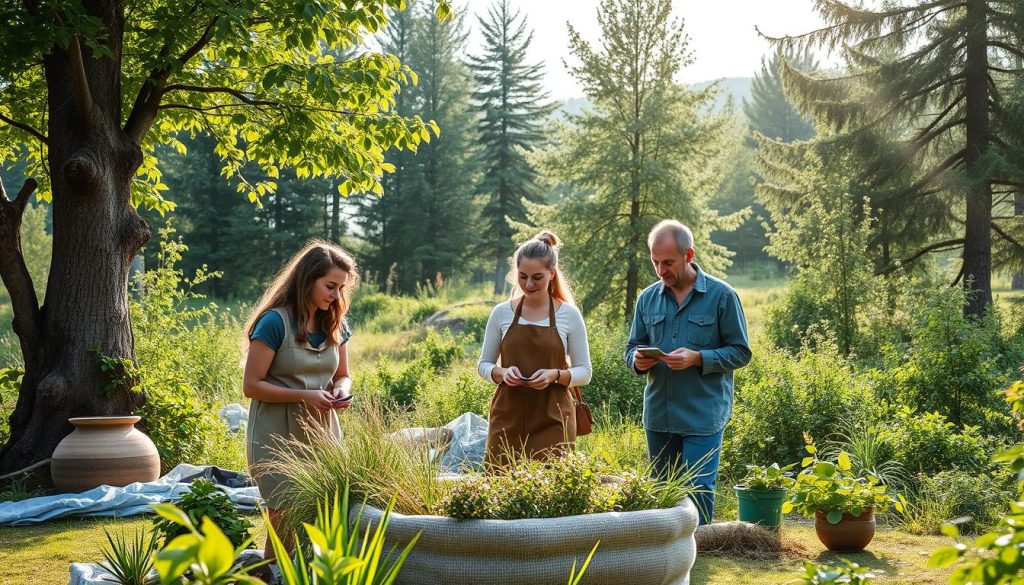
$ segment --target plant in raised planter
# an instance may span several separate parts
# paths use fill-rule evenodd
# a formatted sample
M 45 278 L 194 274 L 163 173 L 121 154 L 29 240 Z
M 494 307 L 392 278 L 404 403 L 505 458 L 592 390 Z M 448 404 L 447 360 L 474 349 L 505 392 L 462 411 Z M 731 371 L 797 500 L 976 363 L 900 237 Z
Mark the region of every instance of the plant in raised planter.
M 859 477 L 851 471 L 852 466 L 848 453 L 840 452 L 835 463 L 818 459 L 814 445 L 806 445 L 809 455 L 802 460 L 803 469 L 798 475 L 794 483 L 790 499 L 783 504 L 782 512 L 787 513 L 794 510 L 806 516 L 815 518 L 815 529 L 819 539 L 829 549 L 835 551 L 860 551 L 870 543 L 875 531 L 875 512 L 885 512 L 891 504 L 901 511 L 905 501 L 902 496 L 895 498 L 886 493 L 886 488 L 875 476 Z
M 788 490 L 794 483 L 792 468 L 796 467 L 795 463 L 780 467 L 776 462 L 769 466 L 747 465 L 747 475 L 734 488 L 738 501 L 739 520 L 759 524 L 766 528 L 775 529 L 781 525 L 782 505 L 788 494 Z

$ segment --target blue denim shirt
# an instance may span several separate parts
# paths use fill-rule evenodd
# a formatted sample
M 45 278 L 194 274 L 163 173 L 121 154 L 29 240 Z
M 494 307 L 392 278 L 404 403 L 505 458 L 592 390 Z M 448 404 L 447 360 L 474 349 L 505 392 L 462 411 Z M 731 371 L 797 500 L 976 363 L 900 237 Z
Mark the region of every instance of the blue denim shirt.
M 694 263 L 698 275 L 692 291 L 679 305 L 672 290 L 660 282 L 647 287 L 639 296 L 625 355 L 626 365 L 635 372 L 633 361 L 637 346 L 654 346 L 667 353 L 681 347 L 700 351 L 703 364 L 679 371 L 671 369 L 660 361 L 644 374 L 647 378 L 644 396 L 643 425 L 648 430 L 686 435 L 712 435 L 722 430 L 731 416 L 734 390 L 733 371 L 749 363 L 751 358 L 746 321 L 740 301 L 735 290 L 723 281 L 707 274 Z

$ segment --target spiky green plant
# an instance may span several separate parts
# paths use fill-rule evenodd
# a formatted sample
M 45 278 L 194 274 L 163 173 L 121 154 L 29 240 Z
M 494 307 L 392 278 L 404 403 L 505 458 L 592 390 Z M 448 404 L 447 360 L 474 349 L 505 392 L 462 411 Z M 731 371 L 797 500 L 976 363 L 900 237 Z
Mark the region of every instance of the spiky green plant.
M 107 545 L 102 552 L 105 560 L 104 567 L 116 580 L 121 585 L 148 585 L 154 581 L 148 576 L 154 565 L 154 554 L 157 548 L 157 538 L 151 531 L 137 530 L 130 537 L 122 533 L 115 536 L 108 531 L 104 530 L 107 541 Z

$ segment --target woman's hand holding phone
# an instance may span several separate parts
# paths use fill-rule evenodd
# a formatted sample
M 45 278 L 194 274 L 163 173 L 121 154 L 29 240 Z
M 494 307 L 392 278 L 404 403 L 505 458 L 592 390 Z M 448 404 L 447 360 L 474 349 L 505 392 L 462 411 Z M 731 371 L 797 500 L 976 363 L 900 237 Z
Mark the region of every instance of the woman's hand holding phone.
M 511 366 L 507 368 L 506 367 L 502 380 L 505 384 L 511 387 L 520 387 L 526 385 L 529 378 L 523 376 L 517 366 Z
M 524 382 L 527 387 L 540 390 L 545 388 L 556 381 L 558 377 L 558 369 L 541 369 L 534 373 L 534 375 L 528 381 Z
M 345 409 L 349 407 L 354 397 L 351 393 L 351 381 L 348 377 L 343 377 L 340 384 L 336 384 L 334 380 L 330 380 L 327 390 L 331 395 L 332 408 L 336 409 Z

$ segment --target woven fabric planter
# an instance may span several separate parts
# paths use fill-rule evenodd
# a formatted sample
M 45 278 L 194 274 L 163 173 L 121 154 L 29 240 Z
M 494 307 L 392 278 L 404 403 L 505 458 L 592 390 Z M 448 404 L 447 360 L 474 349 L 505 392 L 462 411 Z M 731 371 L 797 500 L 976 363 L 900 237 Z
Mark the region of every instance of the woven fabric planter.
M 694 531 L 698 523 L 698 513 L 692 502 L 686 498 L 674 508 L 633 512 L 595 514 L 544 519 L 504 520 L 460 520 L 437 516 L 410 516 L 392 513 L 386 535 L 386 549 L 396 545 L 400 551 L 417 533 L 421 534 L 397 580 L 398 585 L 549 585 L 567 582 L 574 559 L 580 566 L 598 540 L 600 544 L 586 573 L 583 583 L 627 583 L 631 585 L 687 585 L 696 553 Z M 368 506 L 363 511 L 360 528 L 365 529 L 367 523 L 378 524 L 383 514 L 381 510 Z M 359 506 L 351 511 L 354 518 Z

